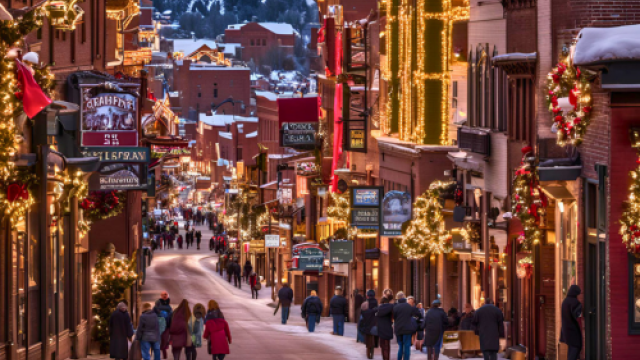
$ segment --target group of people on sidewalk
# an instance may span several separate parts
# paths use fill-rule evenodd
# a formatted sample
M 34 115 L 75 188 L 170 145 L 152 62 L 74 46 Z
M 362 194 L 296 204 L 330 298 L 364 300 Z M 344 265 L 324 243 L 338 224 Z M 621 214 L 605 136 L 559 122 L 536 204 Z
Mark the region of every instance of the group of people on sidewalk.
M 206 310 L 203 304 L 198 303 L 191 309 L 187 300 L 183 300 L 175 310 L 171 308 L 169 294 L 164 290 L 154 305 L 147 303 L 143 304 L 137 330 L 134 331 L 125 303 L 120 303 L 111 317 L 109 330 L 111 339 L 110 354 L 113 359 L 128 359 L 128 341 L 135 333 L 135 340 L 131 347 L 135 352 L 138 347 L 143 360 L 150 360 L 152 351 L 155 360 L 167 359 L 167 350 L 171 345 L 171 350 L 174 360 L 180 360 L 183 350 L 187 360 L 197 360 L 197 349 L 202 347 L 203 337 L 207 342 L 207 350 L 214 360 L 223 360 L 229 352 L 229 346 L 232 341 L 230 329 L 218 304 L 215 300 L 209 300 Z

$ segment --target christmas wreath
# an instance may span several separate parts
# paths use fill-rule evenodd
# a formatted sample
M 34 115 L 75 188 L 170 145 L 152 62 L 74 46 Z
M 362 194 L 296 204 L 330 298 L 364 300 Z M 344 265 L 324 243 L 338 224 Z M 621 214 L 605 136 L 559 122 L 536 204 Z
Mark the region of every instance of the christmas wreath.
M 114 191 L 91 191 L 88 196 L 80 202 L 80 206 L 84 211 L 84 219 L 92 222 L 108 218 L 119 214 L 123 209 L 126 201 L 126 196 L 124 192 L 120 192 L 114 190 Z
M 403 234 L 398 245 L 400 252 L 409 259 L 421 259 L 430 254 L 434 254 L 447 253 L 451 251 L 451 234 L 445 228 L 442 212 L 442 206 L 440 200 L 440 191 L 448 185 L 438 181 L 431 184 L 430 188 L 423 194 L 416 199 L 413 205 L 413 218 L 404 229 Z
M 520 168 L 516 172 L 513 182 L 512 209 L 513 214 L 519 218 L 524 229 L 524 236 L 518 238 L 524 249 L 529 249 L 532 243 L 540 239 L 541 235 L 539 228 L 540 216 L 544 214 L 544 210 L 548 204 L 547 199 L 540 186 L 537 168 L 536 159 L 533 155 L 531 146 L 527 146 L 522 149 L 522 159 Z
M 576 67 L 574 68 L 569 59 L 559 63 L 548 76 L 548 92 L 547 99 L 550 111 L 554 118 L 554 125 L 557 129 L 557 144 L 562 146 L 566 144 L 570 144 L 575 146 L 580 145 L 590 121 L 592 110 L 592 101 L 590 84 L 587 78 L 587 74 L 583 74 L 580 68 Z

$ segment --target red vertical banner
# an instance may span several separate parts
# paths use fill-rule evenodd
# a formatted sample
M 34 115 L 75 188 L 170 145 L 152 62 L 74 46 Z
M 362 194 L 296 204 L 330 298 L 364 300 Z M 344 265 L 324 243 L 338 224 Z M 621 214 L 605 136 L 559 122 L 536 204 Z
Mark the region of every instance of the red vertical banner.
M 342 157 L 342 148 L 343 126 L 342 122 L 343 90 L 343 84 L 337 83 L 335 88 L 334 107 L 334 144 L 333 148 L 332 177 L 332 182 L 331 191 L 336 193 L 338 180 L 335 172 Z

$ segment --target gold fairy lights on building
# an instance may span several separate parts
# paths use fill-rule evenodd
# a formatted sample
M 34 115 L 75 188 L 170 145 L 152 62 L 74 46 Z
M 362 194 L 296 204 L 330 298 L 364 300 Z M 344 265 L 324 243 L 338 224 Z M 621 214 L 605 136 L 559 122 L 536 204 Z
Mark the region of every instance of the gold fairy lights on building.
M 462 6 L 453 6 L 454 0 L 424 0 L 414 5 L 408 0 L 387 0 L 381 5 L 387 12 L 387 23 L 384 35 L 385 39 L 386 60 L 383 75 L 389 83 L 389 100 L 387 104 L 387 116 L 383 117 L 382 130 L 386 133 L 398 132 L 400 140 L 421 144 L 446 145 L 450 143 L 448 136 L 449 110 L 449 89 L 452 58 L 452 44 L 453 22 L 469 20 L 469 0 L 458 1 Z

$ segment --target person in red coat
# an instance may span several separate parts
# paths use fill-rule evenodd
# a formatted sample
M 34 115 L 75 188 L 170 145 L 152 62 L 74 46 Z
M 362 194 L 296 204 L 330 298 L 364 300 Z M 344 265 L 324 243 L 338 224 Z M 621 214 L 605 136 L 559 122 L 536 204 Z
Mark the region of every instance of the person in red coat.
M 256 273 L 255 272 L 251 272 L 249 276 L 249 281 L 251 289 L 252 295 L 252 299 L 258 299 L 258 294 L 259 288 L 257 287 L 256 286 L 258 282 L 258 277 Z
M 211 353 L 213 357 L 213 360 L 223 360 L 226 355 L 230 353 L 229 346 L 232 342 L 232 340 L 228 324 L 223 318 L 210 318 L 206 323 L 203 337 L 209 340 L 211 348 Z

